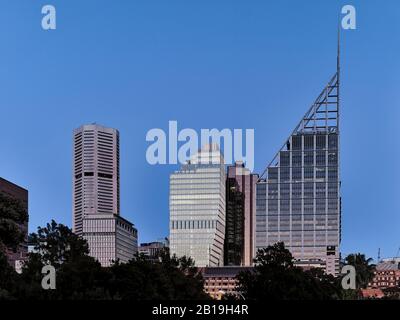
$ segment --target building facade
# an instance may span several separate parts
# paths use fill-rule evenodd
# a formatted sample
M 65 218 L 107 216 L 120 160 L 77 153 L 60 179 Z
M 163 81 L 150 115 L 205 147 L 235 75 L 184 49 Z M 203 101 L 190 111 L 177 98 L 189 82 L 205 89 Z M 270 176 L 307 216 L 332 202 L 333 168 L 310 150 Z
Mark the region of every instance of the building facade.
M 100 262 L 102 266 L 107 266 L 111 265 L 113 261 L 127 262 L 133 258 L 134 254 L 138 251 L 137 238 L 137 231 L 133 224 L 120 216 L 116 214 L 111 215 L 104 214 L 100 215 L 89 215 L 83 219 L 83 238 L 87 240 L 91 256 L 95 257 Z
M 27 259 L 28 247 L 28 219 L 25 222 L 19 225 L 20 232 L 24 233 L 24 241 L 20 243 L 18 247 L 14 249 L 12 248 L 8 248 L 6 253 L 9 264 L 18 271 L 20 270 L 23 262 Z M 25 189 L 13 183 L 2 178 L 0 178 L 0 192 L 6 196 L 18 201 L 22 205 L 22 209 L 28 213 L 28 191 Z
M 228 166 L 227 171 L 226 196 L 226 221 L 225 244 L 224 252 L 225 256 L 225 265 L 248 266 L 252 265 L 255 254 L 255 241 L 254 237 L 255 233 L 256 194 L 256 184 L 259 176 L 251 173 L 250 170 L 246 169 L 243 162 L 236 162 L 235 165 Z
M 148 260 L 153 261 L 159 261 L 159 256 L 162 250 L 169 247 L 168 240 L 166 239 L 163 241 L 158 241 L 147 243 L 141 243 L 139 247 L 139 254 L 145 256 Z
M 252 267 L 228 266 L 223 267 L 213 267 L 201 268 L 200 271 L 202 274 L 204 281 L 204 291 L 212 298 L 217 300 L 221 300 L 224 295 L 231 295 L 235 296 L 239 299 L 242 299 L 241 293 L 237 291 L 238 282 L 236 278 L 240 272 L 254 271 Z
M 180 170 L 170 175 L 170 253 L 180 257 L 185 255 L 194 258 L 197 267 L 211 266 L 222 266 L 224 261 L 225 217 L 225 191 L 226 175 L 223 157 L 217 144 L 206 145 L 196 154 L 191 157 L 187 164 L 183 165 Z
M 104 127 L 96 124 L 82 126 L 74 131 L 73 200 L 73 231 L 88 241 L 90 254 L 97 259 L 104 266 L 108 266 L 114 261 L 119 260 L 124 263 L 130 260 L 137 251 L 137 231 L 130 222 L 120 216 L 120 185 L 119 162 L 119 133 L 116 129 Z
M 298 264 L 306 265 L 315 264 L 316 268 L 323 264 L 327 273 L 335 275 L 339 274 L 339 268 L 341 229 L 341 212 L 339 146 L 339 66 L 337 72 L 305 115 L 265 170 L 257 184 L 257 200 L 256 245 L 257 249 L 282 241 L 291 252 Z
M 367 287 L 371 288 L 378 289 L 397 288 L 400 288 L 400 263 L 399 259 L 395 259 L 391 260 L 383 261 L 377 264 L 374 273 L 374 277 Z

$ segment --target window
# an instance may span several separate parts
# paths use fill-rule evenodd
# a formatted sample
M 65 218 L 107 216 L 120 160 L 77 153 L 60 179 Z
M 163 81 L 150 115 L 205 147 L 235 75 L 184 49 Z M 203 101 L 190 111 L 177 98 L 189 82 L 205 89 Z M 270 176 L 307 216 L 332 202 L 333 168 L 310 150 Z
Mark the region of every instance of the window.
M 292 168 L 292 177 L 293 181 L 301 181 L 302 179 L 302 169 L 300 168 Z
M 326 147 L 326 136 L 324 135 L 317 135 L 316 138 L 316 149 L 325 149 Z
M 293 183 L 292 186 L 292 197 L 295 198 L 301 198 L 302 188 L 302 184 L 300 183 Z
M 268 179 L 271 180 L 278 180 L 278 168 L 268 168 Z
M 305 136 L 304 137 L 304 150 L 313 150 L 314 148 L 314 136 L 312 135 L 307 135 Z
M 338 169 L 335 167 L 329 167 L 328 172 L 328 180 L 331 181 L 337 181 L 338 179 Z
M 316 165 L 321 166 L 325 166 L 326 164 L 326 153 L 323 151 L 318 151 L 316 154 Z
M 290 184 L 288 183 L 284 183 L 280 184 L 280 196 L 283 197 L 289 197 L 290 189 Z
M 286 151 L 281 151 L 280 154 L 280 166 L 287 167 L 290 165 L 290 152 Z
M 328 164 L 331 165 L 336 165 L 338 164 L 338 160 L 337 153 L 335 152 L 329 152 L 328 157 Z
M 314 168 L 312 167 L 305 167 L 304 170 L 304 179 L 306 180 L 313 179 L 314 177 Z
M 319 198 L 325 198 L 326 196 L 326 190 L 325 183 L 316 183 L 316 197 Z
M 336 134 L 332 134 L 328 136 L 328 142 L 329 150 L 333 150 L 338 148 L 338 136 Z
M 280 181 L 283 182 L 290 182 L 290 168 L 286 167 L 282 168 L 280 168 Z
M 312 166 L 314 163 L 314 153 L 312 152 L 305 152 L 304 157 L 304 166 Z
M 301 150 L 302 146 L 302 136 L 293 136 L 292 139 L 293 150 Z
M 302 154 L 303 153 L 296 151 L 292 153 L 292 166 L 294 167 L 298 167 L 302 166 Z
M 325 167 L 316 167 L 316 178 L 319 179 L 325 179 L 326 174 L 326 170 Z

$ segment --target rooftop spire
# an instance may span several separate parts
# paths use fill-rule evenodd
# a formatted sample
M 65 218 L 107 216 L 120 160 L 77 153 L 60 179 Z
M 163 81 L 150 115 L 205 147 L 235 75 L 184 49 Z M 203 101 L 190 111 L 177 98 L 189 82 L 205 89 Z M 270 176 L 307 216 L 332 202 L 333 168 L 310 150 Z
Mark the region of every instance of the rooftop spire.
M 340 24 L 340 20 L 339 19 L 338 26 L 337 43 L 337 73 L 339 77 L 340 71 L 340 28 L 341 28 Z
M 260 180 L 266 178 L 269 167 L 275 167 L 279 166 L 280 160 L 280 152 L 290 150 L 291 140 L 292 136 L 300 134 L 326 134 L 339 133 L 340 89 L 340 22 L 339 20 L 337 43 L 337 68 L 336 72 L 327 84 L 292 132 L 291 136 L 286 139 L 284 144 L 260 176 Z

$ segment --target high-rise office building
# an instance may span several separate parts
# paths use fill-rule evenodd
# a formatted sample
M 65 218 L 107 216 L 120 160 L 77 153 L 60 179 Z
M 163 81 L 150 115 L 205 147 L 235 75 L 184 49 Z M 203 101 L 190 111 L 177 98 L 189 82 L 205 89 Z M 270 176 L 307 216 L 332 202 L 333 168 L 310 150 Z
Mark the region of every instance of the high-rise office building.
M 225 245 L 224 251 L 225 257 L 225 265 L 248 266 L 252 265 L 255 252 L 255 242 L 254 237 L 255 233 L 256 189 L 256 183 L 258 179 L 258 174 L 253 174 L 245 167 L 243 162 L 236 162 L 235 165 L 228 166 L 227 171 L 226 194 L 226 222 Z
M 24 235 L 24 241 L 20 243 L 17 248 L 8 248 L 6 253 L 9 264 L 13 267 L 18 271 L 20 270 L 23 261 L 27 260 L 28 246 L 27 242 L 28 238 L 28 219 L 23 223 L 19 224 L 19 229 Z M 13 183 L 2 178 L 0 178 L 0 192 L 4 194 L 5 196 L 13 199 L 18 201 L 21 205 L 23 210 L 28 214 L 28 191 L 25 189 Z
M 224 262 L 225 215 L 225 191 L 226 175 L 223 157 L 217 144 L 206 145 L 197 153 L 191 157 L 189 162 L 182 166 L 180 170 L 170 175 L 170 252 L 178 257 L 186 255 L 191 257 L 195 260 L 196 266 L 222 266 Z
M 257 249 L 282 241 L 291 252 L 299 265 L 324 267 L 329 274 L 338 274 L 340 253 L 339 249 L 341 234 L 341 206 L 340 183 L 339 148 L 339 78 L 340 72 L 338 59 L 338 70 L 311 107 L 304 116 L 266 169 L 257 185 L 257 208 L 256 245 Z
M 73 231 L 88 241 L 90 254 L 97 259 L 104 266 L 108 266 L 114 261 L 119 260 L 124 263 L 133 258 L 134 253 L 137 252 L 137 231 L 130 222 L 120 216 L 120 186 L 119 163 L 119 132 L 115 129 L 105 127 L 95 124 L 82 126 L 74 131 L 74 144 L 73 191 Z

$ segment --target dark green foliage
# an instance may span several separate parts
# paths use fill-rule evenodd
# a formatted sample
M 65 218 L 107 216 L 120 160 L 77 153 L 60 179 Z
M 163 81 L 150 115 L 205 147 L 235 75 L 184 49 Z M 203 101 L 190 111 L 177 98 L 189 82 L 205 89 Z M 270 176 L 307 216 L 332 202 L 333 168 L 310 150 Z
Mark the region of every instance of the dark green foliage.
M 371 258 L 366 258 L 364 254 L 357 253 L 348 255 L 345 259 L 345 264 L 354 266 L 356 271 L 356 285 L 357 289 L 366 288 L 368 284 L 374 277 L 374 273 L 375 265 L 371 264 L 372 260 Z
M 174 256 L 170 258 L 167 250 L 160 256 L 160 262 L 151 262 L 140 255 L 126 264 L 122 264 L 116 263 L 109 269 L 112 276 L 109 283 L 110 292 L 112 299 L 147 300 L 151 300 L 155 299 L 164 300 L 190 300 L 207 299 L 208 297 L 203 291 L 203 280 L 192 260 L 185 257 L 178 259 Z
M 0 251 L 0 300 L 4 300 L 13 299 L 13 290 L 16 279 L 16 274 L 14 270 L 9 266 L 6 256 Z
M 30 244 L 34 246 L 35 252 L 39 252 L 44 263 L 53 265 L 56 269 L 66 262 L 73 262 L 80 258 L 88 255 L 89 253 L 87 242 L 73 233 L 68 227 L 61 224 L 57 224 L 53 219 L 45 228 L 38 228 L 37 233 L 30 234 L 29 239 Z
M 314 269 L 308 271 L 304 271 L 300 268 L 294 266 L 292 254 L 285 248 L 283 243 L 278 243 L 258 251 L 255 260 L 255 267 L 254 272 L 243 272 L 238 275 L 239 285 L 238 289 L 245 298 L 251 300 L 320 300 L 337 299 L 340 295 L 340 289 L 338 281 L 332 276 L 324 274 L 322 270 Z
M 35 253 L 29 253 L 29 259 L 24 266 L 22 274 L 17 274 L 9 265 L 3 251 L 6 247 L 15 248 L 23 238 L 18 226 L 27 220 L 26 212 L 22 204 L 0 193 L 0 300 L 24 299 L 45 300 L 79 299 L 170 300 L 197 300 L 210 298 L 203 292 L 203 279 L 191 258 L 170 256 L 167 249 L 162 251 L 157 262 L 148 261 L 145 257 L 138 255 L 128 263 L 124 264 L 117 262 L 109 268 L 102 268 L 98 262 L 90 256 L 86 241 L 72 233 L 69 228 L 53 221 L 30 236 L 30 243 L 34 245 Z M 304 271 L 294 265 L 292 255 L 281 242 L 258 251 L 255 261 L 256 265 L 254 271 L 239 273 L 239 295 L 226 296 L 225 299 L 232 300 L 242 297 L 252 300 L 287 300 L 310 299 L 316 300 L 327 299 L 357 299 L 357 291 L 342 291 L 340 285 L 340 278 L 335 279 L 318 269 Z M 358 288 L 364 288 L 372 278 L 374 266 L 361 254 L 348 255 L 345 262 L 356 267 Z M 41 271 L 43 266 L 49 264 L 56 268 L 56 290 L 44 290 L 41 286 L 42 276 Z M 398 289 L 393 289 L 388 296 L 394 299 L 399 297 Z
M 152 262 L 139 255 L 129 263 L 123 264 L 117 262 L 109 268 L 103 268 L 94 258 L 90 257 L 86 241 L 77 236 L 67 227 L 53 221 L 30 236 L 30 241 L 35 249 L 35 253 L 29 253 L 29 259 L 24 265 L 22 274 L 20 275 L 10 268 L 4 256 L 0 254 L 0 299 L 60 300 L 68 299 L 77 300 L 90 300 L 99 299 L 104 300 L 115 299 L 138 300 L 151 300 L 155 299 L 168 300 L 188 300 L 207 299 L 208 297 L 203 291 L 203 280 L 192 259 L 184 257 L 180 258 L 170 257 L 168 250 L 161 253 L 159 262 Z M 42 277 L 41 270 L 45 264 L 50 264 L 56 268 L 56 290 L 44 290 L 41 286 Z
M 0 250 L 4 252 L 5 247 L 15 249 L 20 242 L 24 240 L 24 234 L 20 230 L 19 225 L 24 223 L 27 221 L 28 217 L 27 211 L 23 204 L 18 200 L 8 196 L 0 191 Z

